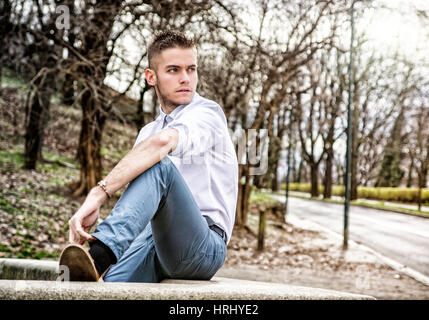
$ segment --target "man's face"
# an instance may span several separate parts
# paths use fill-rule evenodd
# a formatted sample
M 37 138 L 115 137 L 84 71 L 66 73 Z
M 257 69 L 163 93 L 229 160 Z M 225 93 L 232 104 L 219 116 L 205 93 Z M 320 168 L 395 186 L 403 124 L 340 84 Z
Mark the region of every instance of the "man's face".
M 161 100 L 163 106 L 175 107 L 179 105 L 190 103 L 195 92 L 198 81 L 197 66 L 197 53 L 195 48 L 183 49 L 185 48 L 170 48 L 161 52 L 161 54 L 154 59 L 154 69 L 146 69 L 146 78 L 149 84 L 155 86 L 158 96 Z

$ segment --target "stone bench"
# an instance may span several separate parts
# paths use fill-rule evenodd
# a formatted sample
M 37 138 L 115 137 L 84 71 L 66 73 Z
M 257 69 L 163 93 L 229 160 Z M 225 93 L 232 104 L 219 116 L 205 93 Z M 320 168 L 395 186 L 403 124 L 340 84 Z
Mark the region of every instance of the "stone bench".
M 334 300 L 372 300 L 374 297 L 330 290 L 292 285 L 233 279 L 220 277 L 215 277 L 210 281 L 176 280 L 169 279 L 158 283 L 102 283 L 64 282 L 56 281 L 58 270 L 58 262 L 54 261 L 29 260 L 25 259 L 0 259 L 0 299 L 35 300 L 69 300 L 73 299 L 90 300 L 100 300 L 105 299 L 120 300 L 124 299 L 165 300 L 261 300 L 265 299 L 276 300 L 321 300 L 325 299 Z

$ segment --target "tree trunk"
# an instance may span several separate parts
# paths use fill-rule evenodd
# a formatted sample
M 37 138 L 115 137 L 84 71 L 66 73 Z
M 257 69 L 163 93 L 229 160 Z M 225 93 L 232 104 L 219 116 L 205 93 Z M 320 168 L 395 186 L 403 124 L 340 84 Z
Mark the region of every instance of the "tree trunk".
M 101 101 L 95 100 L 91 92 L 88 91 L 82 95 L 82 116 L 81 129 L 78 150 L 78 158 L 81 165 L 80 174 L 80 181 L 78 187 L 73 194 L 75 196 L 79 196 L 88 193 L 91 188 L 95 186 L 98 181 L 102 179 L 102 164 L 100 151 L 101 147 L 102 134 L 106 118 L 100 102 Z
M 277 192 L 281 190 L 281 180 L 279 179 L 278 168 L 278 160 L 275 164 L 274 171 L 274 177 L 272 185 L 272 190 Z M 280 155 L 280 152 L 279 153 Z
M 144 99 L 146 92 L 150 90 L 151 88 L 147 82 L 146 78 L 145 81 L 145 85 L 140 91 L 140 95 L 139 100 L 137 105 L 136 116 L 136 126 L 138 133 L 142 127 L 146 124 L 144 114 Z
M 251 191 L 252 188 L 250 184 L 250 178 L 248 173 L 249 171 L 247 165 L 239 165 L 239 182 L 238 195 L 236 212 L 235 223 L 238 227 L 242 228 L 246 226 L 247 222 L 248 204 Z M 243 177 L 245 178 L 245 182 L 241 183 Z
M 68 106 L 72 105 L 74 102 L 74 81 L 71 75 L 67 74 L 66 74 L 63 85 L 62 90 L 62 103 Z
M 24 166 L 25 169 L 32 170 L 36 169 L 36 165 L 39 160 L 41 156 L 42 139 L 43 125 L 45 124 L 42 120 L 45 116 L 48 111 L 48 106 L 43 104 L 43 93 L 38 91 L 37 91 L 31 95 L 31 99 L 27 102 L 29 114 L 28 115 L 28 121 L 26 126 L 25 141 Z
M 418 196 L 418 210 L 421 211 L 422 201 L 422 192 L 423 188 L 425 188 L 427 183 L 427 179 L 428 169 L 425 163 L 422 163 L 422 166 L 424 166 L 419 173 L 418 178 L 419 183 Z
M 290 177 L 290 181 L 295 182 L 296 182 L 297 172 L 296 165 L 296 161 L 295 152 L 293 151 L 291 151 L 291 164 Z
M 294 182 L 299 183 L 301 183 L 302 179 L 302 174 L 304 167 L 303 168 L 304 164 L 304 163 L 302 159 L 300 159 L 299 162 L 297 173 L 294 179 Z
M 351 175 L 351 185 L 350 196 L 350 200 L 355 200 L 358 198 L 357 195 L 357 171 L 358 159 L 357 152 L 352 152 L 352 156 Z
M 271 189 L 272 190 L 278 190 L 277 175 L 278 163 L 280 159 L 281 145 L 281 138 L 280 138 L 276 136 L 272 136 L 271 140 L 272 142 L 270 147 L 268 151 L 269 157 L 269 167 L 268 171 L 271 172 L 270 178 L 272 178 L 268 182 L 267 187 Z
M 25 144 L 25 152 L 24 157 L 25 161 L 24 165 L 25 169 L 34 170 L 38 161 L 40 160 L 41 156 L 43 142 L 45 131 L 49 118 L 50 100 L 54 90 L 55 80 L 55 74 L 52 72 L 48 72 L 46 76 L 42 76 L 40 81 L 34 90 L 33 94 L 29 94 L 29 99 L 27 102 L 27 113 L 26 118 L 28 119 L 26 123 Z M 47 62 L 48 67 L 52 67 L 52 62 Z
M 116 0 L 94 2 L 93 7 L 89 6 L 87 10 L 94 9 L 90 23 L 83 37 L 85 45 L 80 52 L 81 55 L 89 59 L 91 63 L 85 65 L 79 69 L 80 74 L 74 76 L 77 80 L 85 83 L 86 90 L 82 95 L 81 99 L 82 119 L 82 124 L 78 149 L 77 153 L 81 168 L 80 179 L 78 186 L 72 195 L 77 196 L 86 194 L 91 190 L 102 177 L 102 164 L 100 151 L 101 147 L 102 133 L 106 119 L 107 110 L 104 104 L 106 100 L 103 91 L 103 83 L 106 76 L 107 67 L 112 51 L 108 50 L 107 45 L 115 20 L 120 12 L 122 1 Z
M 418 192 L 418 211 L 421 211 L 422 197 L 422 187 L 419 187 Z
M 244 185 L 244 189 L 242 201 L 242 222 L 243 226 L 246 226 L 247 224 L 248 209 L 249 205 L 249 200 L 252 189 L 252 187 L 249 180 L 250 178 L 247 171 L 246 178 L 246 184 Z
M 243 226 L 242 219 L 242 206 L 243 190 L 244 188 L 242 183 L 241 182 L 242 173 L 243 169 L 243 165 L 239 165 L 238 176 L 239 179 L 238 184 L 238 189 L 237 202 L 235 220 L 235 224 L 237 227 L 241 227 Z
M 358 125 L 360 117 L 358 108 L 356 107 L 357 103 L 355 101 L 352 113 L 353 118 L 351 144 L 352 148 L 351 153 L 351 181 L 350 200 L 357 200 L 357 186 L 358 188 L 357 175 L 358 159 L 359 147 L 360 145 L 358 141 Z
M 310 170 L 311 178 L 311 197 L 317 197 L 319 196 L 318 187 L 318 164 L 315 163 L 311 163 L 310 166 L 311 172 Z
M 407 183 L 406 185 L 409 189 L 412 185 L 412 176 L 414 168 L 414 160 L 415 159 L 411 158 L 410 165 L 408 170 Z
M 329 145 L 331 146 L 327 148 L 327 150 L 326 167 L 324 183 L 324 189 L 323 196 L 326 200 L 327 199 L 331 198 L 332 194 L 332 171 L 334 155 L 332 144 Z
M 5 0 L 0 2 L 0 89 L 2 85 L 2 77 L 3 65 L 5 58 L 7 55 L 8 42 L 6 38 L 10 33 L 13 28 L 13 26 L 10 22 L 9 18 L 12 10 L 11 1 Z

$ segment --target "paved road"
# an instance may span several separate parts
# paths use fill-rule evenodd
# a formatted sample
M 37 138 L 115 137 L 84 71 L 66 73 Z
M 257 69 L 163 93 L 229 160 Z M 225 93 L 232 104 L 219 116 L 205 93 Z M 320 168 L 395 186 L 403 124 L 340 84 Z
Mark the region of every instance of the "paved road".
M 426 276 L 429 276 L 429 219 L 413 216 L 367 208 L 351 206 L 349 214 L 349 238 L 365 245 L 394 260 L 419 272 Z M 290 197 L 289 200 L 289 214 L 315 222 L 329 229 L 342 235 L 343 233 L 344 215 L 344 206 L 340 204 L 326 203 L 322 202 Z M 284 202 L 284 196 L 274 196 L 280 200 Z

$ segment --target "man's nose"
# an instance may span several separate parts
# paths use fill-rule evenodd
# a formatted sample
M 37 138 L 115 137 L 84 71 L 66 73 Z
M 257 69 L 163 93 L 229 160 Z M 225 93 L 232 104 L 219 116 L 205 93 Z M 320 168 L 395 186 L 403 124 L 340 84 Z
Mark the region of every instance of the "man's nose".
M 190 78 L 187 72 L 185 71 L 187 70 L 183 70 L 180 74 L 180 83 L 189 83 L 190 79 Z

